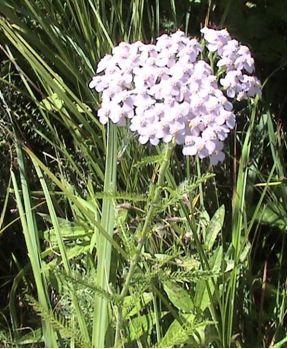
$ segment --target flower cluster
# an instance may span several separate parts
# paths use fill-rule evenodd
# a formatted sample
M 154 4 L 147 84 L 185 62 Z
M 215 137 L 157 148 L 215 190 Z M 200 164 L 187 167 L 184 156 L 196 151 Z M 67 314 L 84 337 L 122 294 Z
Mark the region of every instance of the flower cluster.
M 207 47 L 210 52 L 217 52 L 219 59 L 216 65 L 220 68 L 224 68 L 226 72 L 224 78 L 220 79 L 220 83 L 226 91 L 227 96 L 230 98 L 236 98 L 238 101 L 261 94 L 261 85 L 259 80 L 254 76 L 246 75 L 253 73 L 255 69 L 254 64 L 254 60 L 251 56 L 250 49 L 246 46 L 242 45 L 236 40 L 232 39 L 226 30 L 214 30 L 205 27 L 201 30 L 207 43 Z
M 232 63 L 233 56 L 228 54 L 230 37 L 226 31 L 218 31 L 209 32 L 208 28 L 204 33 L 208 49 L 222 55 L 222 59 L 230 58 L 232 62 L 225 64 L 227 74 L 220 82 L 226 91 L 228 96 L 223 94 L 209 64 L 199 58 L 203 48 L 196 39 L 188 38 L 181 30 L 169 35 L 165 34 L 159 37 L 155 45 L 138 42 L 130 44 L 123 42 L 113 49 L 111 55 L 107 55 L 99 62 L 96 74 L 89 86 L 102 94 L 102 104 L 98 112 L 100 122 L 104 124 L 109 120 L 120 125 L 125 125 L 128 120 L 130 129 L 138 135 L 140 143 L 144 144 L 148 142 L 156 146 L 160 141 L 167 142 L 174 140 L 178 144 L 183 145 L 183 155 L 197 155 L 201 158 L 209 157 L 212 165 L 224 160 L 223 142 L 235 125 L 235 117 L 232 103 L 227 99 L 235 96 L 245 98 L 256 93 L 254 78 L 247 75 L 241 75 L 241 70 L 235 69 L 236 66 L 250 69 L 253 62 L 237 56 L 237 62 Z M 234 73 L 240 71 L 240 76 Z

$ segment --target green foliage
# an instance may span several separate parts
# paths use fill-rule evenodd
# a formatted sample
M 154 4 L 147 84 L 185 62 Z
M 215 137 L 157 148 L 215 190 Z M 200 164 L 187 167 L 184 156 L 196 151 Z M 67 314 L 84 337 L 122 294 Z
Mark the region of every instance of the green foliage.
M 222 228 L 224 220 L 225 210 L 225 208 L 223 204 L 215 213 L 210 221 L 206 231 L 205 238 L 205 240 L 208 251 L 210 251 L 212 248 L 218 235 Z
M 179 286 L 175 283 L 167 281 L 163 283 L 163 285 L 164 289 L 169 299 L 175 307 L 176 307 L 180 310 L 188 313 L 192 310 L 194 305 L 193 304 L 192 300 L 189 295 L 189 294 L 184 288 Z
M 285 133 L 280 122 L 283 94 L 278 79 L 284 68 L 283 1 L 164 1 L 160 0 L 114 1 L 2 0 L 0 20 L 1 54 L 1 91 L 0 150 L 3 154 L 0 183 L 1 191 L 0 238 L 11 249 L 2 248 L 4 257 L 0 287 L 1 311 L 6 315 L 0 318 L 0 346 L 110 347 L 116 345 L 128 347 L 285 347 L 287 341 L 284 321 L 286 314 L 286 232 Z M 97 63 L 119 41 L 152 40 L 161 32 L 180 28 L 191 34 L 199 33 L 200 23 L 220 25 L 225 24 L 233 35 L 251 46 L 264 87 L 264 99 L 252 101 L 244 110 L 239 104 L 238 127 L 226 149 L 227 156 L 224 165 L 213 168 L 206 163 L 183 158 L 177 147 L 170 149 L 140 147 L 126 128 L 104 127 L 99 123 L 96 114 L 99 103 L 98 96 L 89 90 L 88 85 Z M 25 237 L 15 244 L 7 243 L 13 235 Z

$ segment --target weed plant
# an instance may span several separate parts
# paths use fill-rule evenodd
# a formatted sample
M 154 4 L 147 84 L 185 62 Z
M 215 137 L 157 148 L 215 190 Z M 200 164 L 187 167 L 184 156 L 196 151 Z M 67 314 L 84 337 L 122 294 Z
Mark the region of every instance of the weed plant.
M 286 347 L 286 169 L 284 165 L 285 133 L 275 113 L 276 108 L 266 96 L 274 73 L 262 77 L 264 98 L 252 101 L 237 113 L 238 126 L 226 147 L 226 161 L 213 169 L 206 161 L 190 158 L 185 159 L 177 147 L 140 147 L 128 129 L 109 124 L 107 128 L 100 124 L 95 111 L 99 106 L 98 96 L 90 91 L 88 84 L 98 61 L 120 41 L 150 41 L 163 32 L 181 28 L 192 35 L 203 24 L 212 24 L 221 15 L 218 23 L 224 26 L 234 5 L 231 1 L 183 1 L 105 0 L 2 0 L 0 6 L 0 22 L 1 52 L 6 65 L 0 80 L 1 120 L 0 146 L 6 159 L 1 197 L 0 234 L 7 239 L 15 231 L 23 237 L 24 259 L 14 251 L 9 261 L 16 273 L 7 281 L 4 270 L 0 288 L 8 289 L 0 317 L 0 342 L 2 346 L 30 347 Z M 14 97 L 22 102 L 20 110 L 14 105 Z M 281 62 L 274 72 L 283 68 Z

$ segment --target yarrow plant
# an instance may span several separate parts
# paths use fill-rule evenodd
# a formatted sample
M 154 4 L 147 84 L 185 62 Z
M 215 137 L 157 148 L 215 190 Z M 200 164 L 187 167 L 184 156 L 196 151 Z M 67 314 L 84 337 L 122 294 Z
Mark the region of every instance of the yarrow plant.
M 156 44 L 144 44 L 140 41 L 131 44 L 123 42 L 113 48 L 111 55 L 107 55 L 99 62 L 96 73 L 89 86 L 102 94 L 102 105 L 98 111 L 98 115 L 102 124 L 108 123 L 109 118 L 113 123 L 124 126 L 128 122 L 130 128 L 139 138 L 141 145 L 149 142 L 153 145 L 157 145 L 161 140 L 166 143 L 173 141 L 183 146 L 182 151 L 184 155 L 198 155 L 200 159 L 209 157 L 212 166 L 224 160 L 223 143 L 229 133 L 235 126 L 235 115 L 233 111 L 233 101 L 238 101 L 261 94 L 260 82 L 256 77 L 251 75 L 254 71 L 254 62 L 248 47 L 241 45 L 238 41 L 231 38 L 227 30 L 215 30 L 204 27 L 201 31 L 204 37 L 204 46 L 196 38 L 189 38 L 180 30 L 170 35 L 164 34 L 156 39 Z M 214 54 L 217 61 L 218 74 L 212 70 L 211 65 L 204 60 L 205 49 Z

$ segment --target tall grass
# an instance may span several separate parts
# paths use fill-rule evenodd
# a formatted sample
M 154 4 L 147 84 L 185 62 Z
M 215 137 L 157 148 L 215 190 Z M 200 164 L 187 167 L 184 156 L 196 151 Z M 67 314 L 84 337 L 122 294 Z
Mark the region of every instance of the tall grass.
M 51 311 L 51 306 L 48 294 L 48 287 L 44 272 L 40 253 L 41 251 L 37 228 L 33 211 L 32 211 L 30 198 L 29 187 L 26 179 L 27 177 L 27 173 L 25 169 L 22 151 L 19 147 L 17 153 L 20 172 L 21 184 L 23 198 L 21 198 L 18 186 L 14 173 L 12 171 L 12 179 L 17 205 L 18 208 L 28 253 L 35 280 L 39 304 L 47 311 Z M 44 343 L 48 347 L 57 347 L 57 335 L 49 322 L 43 320 L 42 323 Z
M 121 40 L 143 40 L 147 43 L 163 30 L 172 30 L 181 26 L 188 32 L 193 19 L 192 2 L 183 5 L 172 0 L 168 2 L 157 1 L 73 0 L 69 1 L 3 0 L 1 4 L 0 28 L 3 41 L 1 50 L 10 61 L 22 92 L 35 106 L 45 127 L 33 130 L 47 146 L 44 152 L 32 148 L 21 136 L 18 115 L 7 106 L 4 111 L 9 113 L 9 121 L 4 125 L 16 150 L 15 158 L 18 164 L 11 174 L 13 187 L 9 192 L 16 202 L 29 260 L 28 264 L 21 269 L 13 287 L 13 293 L 20 292 L 21 280 L 32 279 L 34 288 L 27 298 L 32 305 L 33 314 L 41 317 L 42 325 L 37 327 L 37 321 L 32 321 L 33 330 L 40 331 L 40 340 L 28 332 L 21 336 L 21 328 L 26 326 L 27 318 L 13 326 L 14 345 L 28 344 L 36 346 L 42 343 L 47 347 L 165 346 L 285 346 L 284 318 L 286 314 L 285 263 L 286 193 L 283 163 L 283 138 L 275 126 L 273 115 L 265 101 L 254 100 L 238 117 L 244 119 L 234 137 L 241 154 L 234 154 L 234 168 L 228 160 L 219 168 L 211 168 L 205 163 L 188 159 L 185 164 L 176 147 L 156 151 L 138 145 L 126 128 L 117 128 L 110 123 L 107 129 L 100 124 L 95 115 L 99 102 L 97 95 L 90 92 L 88 84 L 99 59 Z M 267 280 L 267 268 L 271 268 L 269 258 L 259 262 L 259 250 L 269 247 L 268 236 L 262 236 L 266 226 L 281 247 L 275 255 L 276 280 Z M 202 4 L 197 15 L 202 14 L 201 21 L 212 19 L 213 3 L 206 7 Z M 253 330 L 260 332 L 258 338 L 250 335 Z M 228 16 L 230 1 L 221 22 Z M 235 186 L 230 179 L 234 170 Z M 2 226 L 1 215 L 1 233 L 7 233 Z M 272 300 L 272 310 L 266 303 Z M 39 198 L 46 204 L 39 206 Z M 2 83 L 11 85 L 7 78 Z

